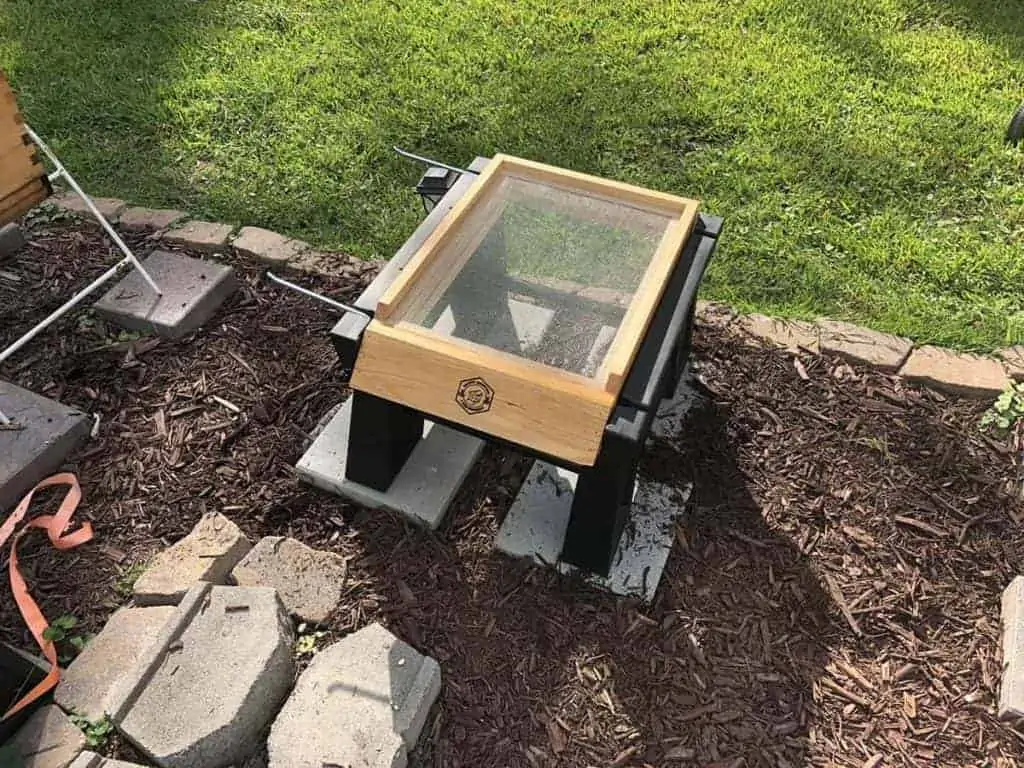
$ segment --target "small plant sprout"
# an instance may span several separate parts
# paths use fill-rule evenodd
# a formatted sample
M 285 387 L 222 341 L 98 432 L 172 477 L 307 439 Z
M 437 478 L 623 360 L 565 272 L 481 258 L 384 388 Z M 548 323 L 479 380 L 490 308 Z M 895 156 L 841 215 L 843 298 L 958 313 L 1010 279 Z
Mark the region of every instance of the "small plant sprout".
M 85 735 L 86 744 L 90 749 L 95 750 L 102 748 L 113 729 L 113 725 L 109 719 L 105 716 L 97 721 L 89 721 L 86 717 L 79 715 L 72 715 L 71 720 Z
M 66 664 L 76 657 L 84 648 L 92 636 L 77 634 L 72 634 L 72 630 L 78 625 L 78 619 L 72 615 L 65 614 L 54 620 L 43 632 L 43 639 L 53 642 L 57 649 L 59 662 Z
M 1015 383 L 1011 382 L 981 418 L 980 425 L 983 430 L 990 430 L 999 435 L 1005 435 L 1024 419 L 1024 383 Z

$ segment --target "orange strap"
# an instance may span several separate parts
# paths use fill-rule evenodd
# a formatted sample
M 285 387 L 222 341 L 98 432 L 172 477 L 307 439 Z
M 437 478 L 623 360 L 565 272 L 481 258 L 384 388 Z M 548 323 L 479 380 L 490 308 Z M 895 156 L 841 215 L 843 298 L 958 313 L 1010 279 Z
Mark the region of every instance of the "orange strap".
M 17 703 L 8 710 L 0 720 L 8 719 L 56 686 L 60 676 L 56 649 L 53 642 L 43 636 L 49 625 L 37 604 L 30 595 L 27 585 L 18 568 L 17 545 L 22 536 L 32 528 L 40 528 L 46 531 L 52 545 L 59 550 L 67 550 L 89 541 L 94 535 L 90 524 L 87 520 L 74 532 L 63 536 L 70 523 L 71 517 L 81 500 L 82 494 L 77 477 L 70 473 L 61 473 L 43 480 L 26 495 L 0 528 L 0 549 L 11 536 L 16 526 L 25 516 L 31 504 L 34 493 L 43 488 L 58 485 L 70 486 L 55 515 L 41 515 L 29 521 L 13 538 L 9 562 L 9 573 L 12 592 L 22 616 L 51 667 L 47 676 Z

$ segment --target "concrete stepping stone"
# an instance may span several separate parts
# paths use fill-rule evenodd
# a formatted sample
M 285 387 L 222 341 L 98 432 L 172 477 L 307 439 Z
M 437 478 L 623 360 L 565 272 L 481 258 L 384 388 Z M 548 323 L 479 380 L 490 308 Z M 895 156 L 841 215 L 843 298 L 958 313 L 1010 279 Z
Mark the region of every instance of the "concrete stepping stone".
M 273 724 L 268 742 L 269 768 L 321 768 L 325 766 L 358 766 L 362 768 L 406 768 L 409 751 L 417 742 L 430 710 L 440 691 L 441 671 L 436 661 L 419 653 L 377 623 L 358 631 L 318 653 L 300 677 L 293 692 Z
M 302 621 L 319 624 L 324 623 L 339 604 L 347 572 L 346 559 L 334 553 L 315 550 L 292 538 L 276 537 L 265 537 L 258 542 L 233 570 L 231 576 L 239 586 L 264 586 L 274 588 L 287 611 Z
M 13 423 L 13 428 L 0 430 L 0 511 L 14 507 L 34 485 L 57 470 L 68 456 L 89 433 L 90 425 L 88 417 L 80 411 L 6 382 L 0 380 L 0 409 Z
M 273 588 L 215 586 L 204 582 L 191 588 L 153 645 L 119 686 L 109 716 L 119 731 L 160 768 L 220 768 L 241 763 L 259 748 L 259 740 L 287 695 L 294 678 L 293 628 Z
M 109 759 L 90 751 L 84 751 L 71 763 L 70 768 L 143 768 L 137 764 L 124 761 Z
M 62 675 L 54 695 L 55 702 L 67 712 L 83 716 L 91 722 L 101 720 L 112 705 L 111 697 L 123 675 L 130 669 L 132 663 L 154 643 L 167 621 L 175 612 L 173 605 L 141 608 L 122 608 L 112 615 L 100 633 L 90 641 Z
M 172 339 L 179 339 L 200 328 L 239 286 L 232 268 L 210 261 L 206 261 L 167 251 L 155 251 L 143 261 L 144 267 L 160 288 L 161 295 L 157 295 L 135 268 L 105 294 L 93 307 L 99 315 L 123 327 Z
M 210 513 L 203 516 L 187 536 L 156 556 L 146 570 L 134 584 L 133 593 L 136 604 L 144 606 L 177 604 L 188 590 L 199 580 L 217 584 L 224 584 L 233 568 L 251 548 L 250 542 L 234 523 L 219 513 Z
M 10 741 L 20 753 L 24 763 L 24 768 L 67 768 L 76 758 L 86 745 L 85 735 L 57 706 L 49 705 L 34 713 Z

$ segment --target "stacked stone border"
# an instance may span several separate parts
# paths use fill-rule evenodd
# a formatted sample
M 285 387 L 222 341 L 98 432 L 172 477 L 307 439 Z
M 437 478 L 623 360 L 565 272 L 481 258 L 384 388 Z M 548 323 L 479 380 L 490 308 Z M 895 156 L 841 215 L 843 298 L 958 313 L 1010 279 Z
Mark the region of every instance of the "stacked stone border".
M 728 330 L 746 338 L 788 349 L 838 356 L 949 394 L 991 399 L 1004 390 L 1011 380 L 1024 381 L 1024 345 L 1011 346 L 989 356 L 961 352 L 930 345 L 917 346 L 911 340 L 840 321 L 821 319 L 813 322 L 773 318 L 760 314 L 740 314 L 722 303 L 699 301 L 697 311 L 698 322 Z M 126 231 L 149 233 L 153 241 L 211 253 L 229 249 L 271 265 L 332 277 L 355 276 L 378 269 L 379 264 L 342 254 L 319 251 L 306 242 L 262 228 L 196 220 L 181 211 L 135 207 L 119 199 L 99 198 L 93 200 L 110 221 Z M 71 193 L 53 198 L 46 204 L 79 216 L 86 214 L 81 199 Z

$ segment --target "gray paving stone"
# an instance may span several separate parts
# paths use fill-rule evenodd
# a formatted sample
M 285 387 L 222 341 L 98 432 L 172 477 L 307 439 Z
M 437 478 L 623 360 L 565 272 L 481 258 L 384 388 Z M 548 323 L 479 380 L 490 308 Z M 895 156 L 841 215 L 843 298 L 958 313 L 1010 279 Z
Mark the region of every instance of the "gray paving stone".
M 251 543 L 234 523 L 219 513 L 211 513 L 203 516 L 187 536 L 156 556 L 134 584 L 133 593 L 136 603 L 143 606 L 177 604 L 189 589 L 199 581 L 221 584 L 225 583 L 231 571 L 250 550 Z
M 1017 576 L 1003 592 L 1001 604 L 1002 646 L 1003 669 L 998 708 L 999 719 L 1015 719 L 1024 718 L 1024 576 Z
M 124 761 L 109 759 L 90 751 L 83 751 L 71 764 L 70 768 L 143 768 L 137 764 Z
M 186 218 L 187 214 L 181 211 L 168 209 L 153 209 L 141 207 L 129 207 L 121 215 L 119 221 L 120 227 L 128 231 L 141 232 L 163 230 Z
M 21 229 L 14 222 L 0 227 L 0 262 L 2 262 L 21 248 L 25 246 L 27 242 Z
M 839 356 L 857 363 L 870 365 L 882 371 L 894 373 L 898 371 L 910 354 L 913 347 L 912 343 L 907 339 L 875 331 L 848 323 L 823 319 L 816 322 L 820 330 L 820 347 L 822 353 Z
M 84 748 L 86 744 L 84 733 L 56 706 L 48 705 L 35 712 L 10 741 L 21 753 L 24 763 L 24 768 L 67 768 Z
M 119 732 L 161 768 L 221 768 L 242 762 L 259 749 L 259 740 L 287 695 L 294 679 L 293 634 L 291 623 L 273 588 L 215 586 L 202 582 L 189 591 L 149 652 L 143 654 L 115 695 L 110 715 Z
M 436 661 L 419 653 L 377 623 L 358 631 L 318 653 L 296 683 L 295 689 L 273 724 L 268 742 L 269 768 L 321 768 L 325 766 L 358 766 L 362 768 L 405 768 L 409 751 L 416 743 L 441 688 L 441 671 Z
M 93 218 L 91 213 L 82 198 L 72 191 L 69 191 L 53 197 L 48 202 L 69 212 L 85 217 Z M 92 202 L 102 215 L 112 224 L 117 223 L 120 215 L 128 205 L 123 200 L 112 198 L 91 197 Z
M 899 372 L 905 379 L 943 391 L 967 396 L 988 398 L 997 396 L 1009 383 L 1009 378 L 1001 360 L 930 346 L 915 348 Z
M 89 434 L 90 426 L 88 417 L 78 410 L 0 380 L 0 409 L 18 428 L 0 430 L 0 511 L 13 507 L 37 483 L 57 470 L 69 455 Z
M 690 490 L 683 492 L 670 486 L 651 482 L 641 482 L 635 488 L 631 515 L 623 534 L 608 577 L 582 574 L 593 585 L 619 595 L 638 597 L 648 602 L 653 600 L 675 538 L 675 522 L 684 513 Z M 530 559 L 542 566 L 556 566 L 563 574 L 577 571 L 574 567 L 559 560 L 568 525 L 577 474 L 542 461 L 535 461 L 496 536 L 495 547 L 508 555 Z
M 484 447 L 482 440 L 428 421 L 424 428 L 424 438 L 417 445 L 387 492 L 382 492 L 351 482 L 345 477 L 351 409 L 351 398 L 346 401 L 296 465 L 297 475 L 306 482 L 370 508 L 386 509 L 406 517 L 418 524 L 438 528 L 448 507 Z
M 156 639 L 165 624 L 175 611 L 173 606 L 122 608 L 112 615 L 100 633 L 89 642 L 62 675 L 54 695 L 55 702 L 67 712 L 82 715 L 92 722 L 100 720 L 110 708 L 112 694 L 133 660 L 146 651 Z
M 309 244 L 262 228 L 248 226 L 242 228 L 232 243 L 233 247 L 240 253 L 274 264 L 282 264 L 287 263 L 309 249 Z
M 191 258 L 179 253 L 156 251 L 144 260 L 144 266 L 160 288 L 163 295 L 158 298 L 137 270 L 132 270 L 93 306 L 98 314 L 124 327 L 173 339 L 179 339 L 196 330 L 209 320 L 221 305 L 239 287 L 232 268 L 209 261 Z
M 302 621 L 318 624 L 324 623 L 340 602 L 347 572 L 346 559 L 335 553 L 315 550 L 292 538 L 276 537 L 265 537 L 258 542 L 235 567 L 230 576 L 240 586 L 262 586 L 274 588 L 287 611 Z
M 176 225 L 165 232 L 162 237 L 164 241 L 196 250 L 214 252 L 223 250 L 226 246 L 233 229 L 231 225 L 221 223 L 201 221 L 189 221 L 182 224 Z

